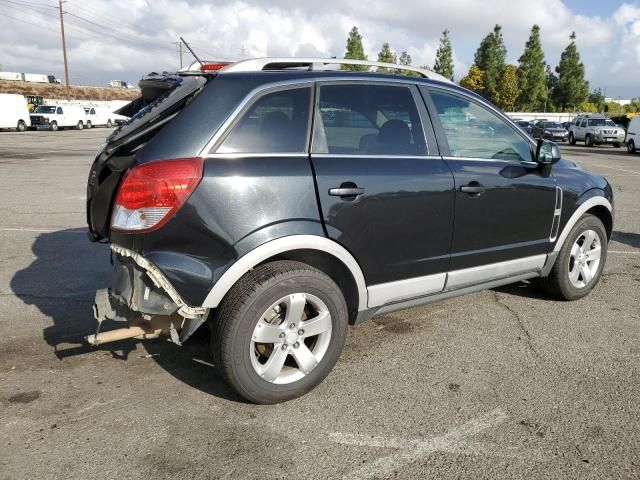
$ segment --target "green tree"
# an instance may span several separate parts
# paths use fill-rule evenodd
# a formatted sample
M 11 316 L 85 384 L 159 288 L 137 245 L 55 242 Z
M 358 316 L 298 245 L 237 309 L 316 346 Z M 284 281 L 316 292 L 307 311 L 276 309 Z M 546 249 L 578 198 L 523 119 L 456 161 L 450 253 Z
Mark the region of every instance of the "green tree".
M 378 55 L 378 62 L 392 63 L 395 64 L 397 63 L 397 57 L 395 53 L 390 49 L 389 43 L 384 42 L 382 48 Z M 379 67 L 376 71 L 383 73 L 390 73 L 394 70 L 384 67 Z
M 502 34 L 502 27 L 499 25 L 495 25 L 494 30 L 484 38 L 475 54 L 475 64 L 479 69 L 483 71 L 483 91 L 480 93 L 486 98 L 494 103 L 498 103 L 499 99 L 499 82 L 506 65 L 506 53 L 507 53 Z
M 605 100 L 605 98 L 600 87 L 592 92 L 588 95 L 588 102 L 596 105 L 597 109 L 596 111 L 602 111 L 604 106 Z
M 548 94 L 547 80 L 545 72 L 545 62 L 540 37 L 540 26 L 534 25 L 531 30 L 530 36 L 525 45 L 525 49 L 519 60 L 518 72 L 520 93 L 517 104 L 521 109 L 531 111 L 540 111 L 545 108 Z
M 460 80 L 459 85 L 477 93 L 482 93 L 484 90 L 484 72 L 475 64 L 470 67 L 468 74 Z
M 512 65 L 507 65 L 503 71 L 500 81 L 499 101 L 498 104 L 504 111 L 514 111 L 516 102 L 521 93 L 520 90 L 518 78 L 518 70 L 516 66 Z
M 369 59 L 365 53 L 362 42 L 362 37 L 357 27 L 355 25 L 351 30 L 347 39 L 346 50 L 344 57 L 346 59 L 365 60 Z M 370 67 L 363 65 L 341 65 L 341 69 L 353 71 L 367 71 Z
M 558 66 L 556 69 L 558 76 L 558 83 L 554 97 L 558 105 L 564 110 L 577 108 L 580 104 L 586 100 L 589 93 L 589 85 L 585 78 L 585 70 L 584 65 L 580 60 L 580 56 L 575 41 L 576 37 L 575 32 L 570 35 L 570 43 L 563 52 Z
M 544 111 L 555 111 L 557 110 L 556 106 L 557 102 L 555 97 L 556 91 L 557 93 L 558 78 L 552 69 L 547 63 L 545 72 L 548 95 L 547 103 Z
M 449 30 L 445 29 L 442 33 L 439 46 L 436 53 L 435 63 L 433 69 L 436 72 L 453 81 L 454 77 L 453 52 L 449 36 Z
M 405 51 L 403 51 L 398 59 L 398 63 L 401 65 L 411 66 L 412 62 L 412 57 Z M 416 77 L 421 75 L 416 72 L 399 69 L 398 68 L 397 73 L 402 74 L 408 76 L 412 76 Z

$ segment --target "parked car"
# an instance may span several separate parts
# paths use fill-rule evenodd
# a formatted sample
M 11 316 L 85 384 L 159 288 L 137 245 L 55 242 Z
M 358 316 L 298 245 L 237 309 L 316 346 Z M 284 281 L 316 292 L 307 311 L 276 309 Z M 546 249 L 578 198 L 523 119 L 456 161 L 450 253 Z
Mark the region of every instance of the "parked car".
M 608 118 L 600 114 L 587 114 L 577 116 L 569 127 L 569 142 L 572 146 L 578 141 L 584 141 L 586 146 L 610 144 L 617 148 L 621 146 L 625 138 L 625 131 Z
M 24 96 L 16 94 L 0 94 L 0 129 L 14 129 L 19 132 L 22 132 L 29 128 L 31 124 L 27 102 Z
M 87 117 L 83 106 L 77 105 L 71 105 L 67 104 L 61 105 L 56 104 L 52 105 L 46 104 L 36 107 L 35 112 L 30 115 L 31 119 L 31 125 L 33 129 L 45 128 L 54 131 L 63 128 L 75 128 L 79 130 L 83 129 L 87 121 Z
M 537 139 L 546 139 L 558 142 L 566 142 L 568 137 L 568 132 L 560 123 L 551 121 L 537 121 L 532 128 L 532 136 Z
M 111 111 L 108 107 L 90 106 L 84 107 L 87 119 L 86 122 L 86 127 L 89 128 L 101 126 L 105 126 L 110 129 L 115 124 L 115 120 L 116 114 Z
M 300 396 L 317 386 L 333 368 L 345 343 L 348 327 L 378 315 L 531 278 L 558 299 L 573 300 L 586 296 L 598 282 L 604 267 L 613 224 L 613 191 L 607 180 L 561 158 L 558 145 L 544 140 L 534 141 L 502 112 L 481 97 L 429 71 L 406 66 L 332 59 L 264 59 L 243 60 L 214 71 L 153 75 L 140 82 L 142 97 L 120 111 L 133 118 L 109 136 L 90 169 L 87 193 L 87 218 L 91 239 L 110 242 L 114 271 L 111 289 L 96 292 L 95 318 L 126 321 L 126 327 L 86 337 L 90 344 L 164 334 L 181 345 L 204 323 L 211 325 L 213 363 L 238 394 L 254 403 L 274 403 Z M 323 66 L 344 63 L 409 70 L 422 78 L 327 69 Z
M 514 123 L 524 131 L 529 134 L 533 133 L 532 132 L 532 126 L 531 122 L 524 120 L 518 120 Z
M 635 153 L 640 146 L 640 116 L 635 116 L 630 120 L 626 134 L 626 141 L 627 149 L 629 153 Z

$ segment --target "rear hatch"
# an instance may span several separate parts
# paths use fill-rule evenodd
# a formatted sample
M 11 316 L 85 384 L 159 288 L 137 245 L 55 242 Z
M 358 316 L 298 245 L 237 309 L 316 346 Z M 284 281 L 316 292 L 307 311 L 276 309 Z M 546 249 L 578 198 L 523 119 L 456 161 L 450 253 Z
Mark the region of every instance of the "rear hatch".
M 139 83 L 142 96 L 114 112 L 131 118 L 111 134 L 107 139 L 107 143 L 100 148 L 90 170 L 87 187 L 87 220 L 90 238 L 95 241 L 108 238 L 113 201 L 121 180 L 127 170 L 136 164 L 136 153 L 158 133 L 164 125 L 171 121 L 194 96 L 204 87 L 211 77 L 203 75 L 153 74 L 143 78 Z

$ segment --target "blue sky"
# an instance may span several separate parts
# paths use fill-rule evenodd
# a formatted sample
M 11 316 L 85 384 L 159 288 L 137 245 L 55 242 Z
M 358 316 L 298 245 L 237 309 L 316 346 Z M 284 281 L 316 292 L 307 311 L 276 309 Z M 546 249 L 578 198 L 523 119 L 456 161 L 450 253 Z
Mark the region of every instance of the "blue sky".
M 578 32 L 577 42 L 591 86 L 605 88 L 609 96 L 627 98 L 640 96 L 637 74 L 640 69 L 640 0 L 409 0 L 325 0 L 321 2 L 304 0 L 67 0 L 64 4 L 71 83 L 87 85 L 103 85 L 113 78 L 135 83 L 142 75 L 151 71 L 172 70 L 178 68 L 178 54 L 175 43 L 182 34 L 201 55 L 210 59 L 236 59 L 243 56 L 343 56 L 348 32 L 354 24 L 360 28 L 368 58 L 375 59 L 384 41 L 398 54 L 405 50 L 412 56 L 414 65 L 432 65 L 442 29 L 449 28 L 454 51 L 455 75 L 458 79 L 467 73 L 481 39 L 498 23 L 502 25 L 510 63 L 516 63 L 534 23 L 539 23 L 547 62 L 555 67 L 572 31 Z M 54 74 L 63 78 L 57 0 L 0 0 L 0 64 L 8 71 Z

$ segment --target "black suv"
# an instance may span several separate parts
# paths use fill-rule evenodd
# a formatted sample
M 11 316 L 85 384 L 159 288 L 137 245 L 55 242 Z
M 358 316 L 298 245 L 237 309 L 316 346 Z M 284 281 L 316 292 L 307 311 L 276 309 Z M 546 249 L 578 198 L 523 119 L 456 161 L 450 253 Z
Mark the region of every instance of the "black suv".
M 180 344 L 207 320 L 211 327 L 213 360 L 229 384 L 244 398 L 257 403 L 274 403 L 302 395 L 320 383 L 336 363 L 345 342 L 348 327 L 377 315 L 531 278 L 549 293 L 566 301 L 581 298 L 594 289 L 603 269 L 613 222 L 613 193 L 608 181 L 560 158 L 558 146 L 542 139 L 536 143 L 497 108 L 476 95 L 428 72 L 404 66 L 370 65 L 409 70 L 422 77 L 330 70 L 324 64 L 352 61 L 305 59 L 256 59 L 228 65 L 203 65 L 202 70 L 148 76 L 140 82 L 142 96 L 120 112 L 133 117 L 110 136 L 95 159 L 88 180 L 87 214 L 91 239 L 110 242 L 114 264 L 112 288 L 96 292 L 95 319 L 127 321 L 127 328 L 105 331 L 87 338 L 92 345 L 130 337 L 145 338 L 166 334 Z

